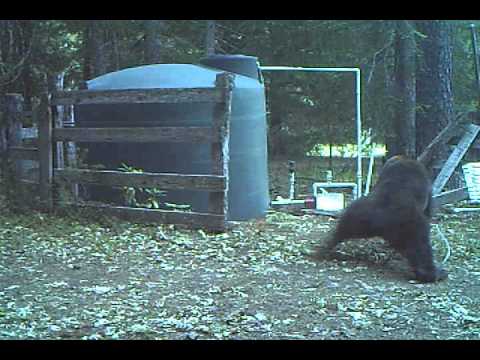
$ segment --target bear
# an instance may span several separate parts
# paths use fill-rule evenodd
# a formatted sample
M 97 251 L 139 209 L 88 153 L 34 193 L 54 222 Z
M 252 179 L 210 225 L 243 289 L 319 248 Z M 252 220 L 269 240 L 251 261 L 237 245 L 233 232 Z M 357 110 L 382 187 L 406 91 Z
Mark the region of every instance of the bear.
M 324 242 L 316 247 L 313 257 L 318 260 L 327 257 L 340 242 L 351 239 L 380 237 L 407 260 L 415 275 L 417 281 L 424 283 L 436 282 L 448 278 L 448 272 L 435 264 L 430 239 L 430 223 L 433 215 L 432 192 L 432 182 L 428 172 L 424 165 L 418 161 L 399 154 L 386 161 L 372 190 L 368 195 L 355 200 L 342 212 L 334 229 L 327 236 Z

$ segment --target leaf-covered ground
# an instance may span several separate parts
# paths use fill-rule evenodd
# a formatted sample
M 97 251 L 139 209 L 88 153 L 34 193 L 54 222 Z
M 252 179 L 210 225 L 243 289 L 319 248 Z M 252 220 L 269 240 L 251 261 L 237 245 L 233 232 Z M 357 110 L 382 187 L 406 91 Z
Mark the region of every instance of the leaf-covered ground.
M 341 245 L 342 259 L 316 263 L 303 256 L 334 223 L 330 218 L 308 215 L 298 216 L 277 212 L 268 213 L 267 220 L 236 224 L 228 233 L 215 235 L 169 226 L 150 226 L 86 220 L 35 213 L 20 215 L 0 210 L 0 339 L 383 339 L 480 339 L 480 266 L 479 215 L 442 213 L 435 219 L 452 246 L 452 254 L 446 265 L 450 275 L 448 281 L 427 285 L 415 283 L 405 262 L 384 246 L 381 240 L 360 240 Z M 445 249 L 437 233 L 432 230 L 432 239 L 439 261 L 444 257 Z
M 265 221 L 238 222 L 230 232 L 216 235 L 169 226 L 134 225 L 109 219 L 89 219 L 81 216 L 65 217 L 38 213 L 14 214 L 6 211 L 0 198 L 0 339 L 404 339 L 480 339 L 480 213 L 462 214 L 441 213 L 434 219 L 451 244 L 452 253 L 446 265 L 450 275 L 448 281 L 427 285 L 416 283 L 404 261 L 385 246 L 381 240 L 359 240 L 341 245 L 337 260 L 315 263 L 304 256 L 334 224 L 334 219 L 310 215 L 296 216 L 279 212 L 270 212 Z M 270 162 L 271 197 L 288 194 L 288 166 L 283 162 Z M 327 166 L 311 160 L 297 163 L 298 175 L 321 180 Z M 441 261 L 447 253 L 435 226 L 431 233 L 437 259 Z M 352 178 L 352 164 L 337 164 L 336 177 Z M 308 193 L 308 180 L 299 180 L 299 193 Z

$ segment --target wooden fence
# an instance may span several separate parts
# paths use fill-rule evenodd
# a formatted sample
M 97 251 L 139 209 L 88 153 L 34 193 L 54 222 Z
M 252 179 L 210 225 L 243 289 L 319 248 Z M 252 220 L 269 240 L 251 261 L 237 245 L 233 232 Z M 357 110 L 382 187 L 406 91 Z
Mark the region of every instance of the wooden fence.
M 32 115 L 32 111 L 25 111 L 23 97 L 18 94 L 7 94 L 0 98 L 0 114 L 2 115 L 0 121 L 0 149 L 2 164 L 1 169 L 4 180 L 9 176 L 19 182 L 29 182 L 20 178 L 22 168 L 21 164 L 16 160 L 34 160 L 38 161 L 38 153 L 37 148 L 30 146 L 23 146 L 25 140 L 31 140 L 32 137 L 37 137 L 37 128 L 23 128 L 23 124 L 26 118 Z M 12 161 L 12 166 L 7 165 Z
M 91 205 L 77 203 L 61 204 L 68 207 L 87 207 L 92 210 L 133 221 L 178 224 L 184 224 L 190 227 L 221 231 L 227 227 L 229 173 L 228 168 L 231 107 L 234 75 L 227 73 L 217 75 L 215 88 L 118 90 L 98 91 L 81 90 L 77 91 L 56 91 L 49 100 L 47 93 L 42 98 L 36 116 L 38 120 L 38 148 L 20 146 L 17 142 L 8 147 L 8 156 L 12 159 L 22 159 L 39 160 L 39 192 L 42 203 L 48 208 L 56 207 L 53 194 L 54 185 L 62 183 L 137 187 L 167 190 L 178 189 L 200 190 L 209 192 L 209 208 L 207 213 L 177 211 L 137 208 L 123 206 Z M 58 155 L 61 148 L 57 145 L 63 142 L 119 142 L 126 143 L 169 142 L 212 143 L 212 175 L 158 173 L 128 173 L 110 170 L 106 171 L 63 167 Z M 63 127 L 61 116 L 67 112 L 60 109 L 61 107 L 85 104 L 102 104 L 129 103 L 134 104 L 157 103 L 200 103 L 210 102 L 214 104 L 212 127 L 194 127 L 104 128 L 85 128 Z M 57 154 L 57 167 L 54 167 L 54 153 Z M 52 106 L 56 106 L 57 111 L 52 112 Z

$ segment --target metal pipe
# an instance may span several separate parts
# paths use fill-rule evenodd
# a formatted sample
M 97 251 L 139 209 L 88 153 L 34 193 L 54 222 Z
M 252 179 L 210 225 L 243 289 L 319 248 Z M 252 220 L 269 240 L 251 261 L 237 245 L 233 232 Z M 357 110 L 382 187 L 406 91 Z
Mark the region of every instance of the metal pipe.
M 369 194 L 371 185 L 371 181 L 373 173 L 373 168 L 374 162 L 375 156 L 374 158 L 374 153 L 373 148 L 370 154 L 369 164 L 366 182 L 364 194 L 367 195 Z
M 361 113 L 361 73 L 359 68 L 339 68 L 317 67 L 308 67 L 274 66 L 260 66 L 260 71 L 293 71 L 316 72 L 355 72 L 355 84 L 356 106 L 356 126 L 357 148 L 357 173 L 356 177 L 357 187 L 355 198 L 358 198 L 362 196 L 362 149 L 361 136 L 362 132 Z
M 356 120 L 357 142 L 357 191 L 356 198 L 360 198 L 362 195 L 362 141 L 361 136 L 362 132 L 361 115 L 361 84 L 360 69 L 355 69 L 356 81 Z
M 261 71 L 294 71 L 327 72 L 355 72 L 360 70 L 357 68 L 340 68 L 318 67 L 302 67 L 282 66 L 260 66 Z
M 293 161 L 289 161 L 289 199 L 292 200 L 295 198 L 296 175 L 295 174 L 295 162 Z

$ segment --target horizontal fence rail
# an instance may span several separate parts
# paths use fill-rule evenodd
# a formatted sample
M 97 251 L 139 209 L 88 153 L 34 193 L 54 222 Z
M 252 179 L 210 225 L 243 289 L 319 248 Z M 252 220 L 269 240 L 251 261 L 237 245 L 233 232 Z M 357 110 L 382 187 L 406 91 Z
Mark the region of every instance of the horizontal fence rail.
M 164 223 L 185 225 L 194 228 L 225 229 L 225 215 L 212 214 L 192 212 L 187 212 L 164 210 L 124 207 L 118 206 L 83 204 L 66 204 L 62 207 L 66 210 L 83 209 L 95 214 L 111 216 L 134 222 L 155 223 Z
M 225 177 L 212 175 L 192 175 L 161 173 L 129 173 L 118 171 L 101 171 L 82 169 L 54 169 L 55 177 L 62 181 L 80 183 L 84 183 L 100 185 L 119 186 L 146 187 L 154 187 L 162 189 L 187 189 L 217 192 L 225 191 L 226 187 Z
M 219 102 L 223 101 L 223 95 L 221 90 L 217 88 L 178 88 L 174 89 L 138 89 L 116 90 L 89 90 L 67 91 L 57 91 L 52 96 L 51 105 L 71 105 L 96 104 L 143 103 L 184 103 L 207 102 Z
M 159 142 L 178 142 L 201 143 L 211 143 L 218 139 L 210 127 L 165 127 L 135 128 L 131 128 L 55 128 L 53 131 L 53 141 L 91 142 L 121 142 L 136 143 Z
M 38 119 L 38 128 L 22 129 L 21 123 L 16 123 L 18 136 L 9 141 L 5 152 L 12 160 L 33 160 L 39 163 L 38 182 L 18 178 L 19 183 L 36 186 L 36 191 L 40 197 L 38 202 L 43 208 L 59 210 L 82 209 L 137 222 L 169 223 L 186 225 L 192 228 L 201 228 L 224 231 L 227 227 L 229 175 L 228 168 L 231 109 L 234 75 L 226 73 L 217 74 L 214 88 L 155 89 L 55 91 L 51 97 L 46 92 L 42 93 L 39 105 L 31 115 Z M 170 143 L 211 144 L 210 158 L 212 165 L 211 174 L 191 174 L 136 172 L 128 172 L 117 170 L 98 170 L 77 168 L 76 148 L 74 143 L 99 143 Z M 74 126 L 73 105 L 94 104 L 121 104 L 171 103 L 213 103 L 213 115 L 210 126 L 146 127 L 81 128 Z M 208 192 L 209 200 L 207 213 L 192 211 L 153 209 L 80 202 L 78 195 L 78 184 L 86 184 L 118 187 L 155 188 L 162 190 L 195 190 Z M 67 189 L 72 190 L 73 202 L 65 203 L 58 192 Z M 21 111 L 20 96 L 11 99 L 17 102 Z M 67 151 L 68 166 L 64 161 L 64 151 Z
M 37 148 L 29 147 L 10 147 L 9 150 L 9 155 L 12 160 L 33 160 L 38 161 L 39 159 L 39 153 Z

